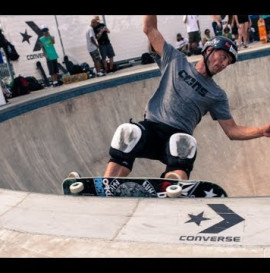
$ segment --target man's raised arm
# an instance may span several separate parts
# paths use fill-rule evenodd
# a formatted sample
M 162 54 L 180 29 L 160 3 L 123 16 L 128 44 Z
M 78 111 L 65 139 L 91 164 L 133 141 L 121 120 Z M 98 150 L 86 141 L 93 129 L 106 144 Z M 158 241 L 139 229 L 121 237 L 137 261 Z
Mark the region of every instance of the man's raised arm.
M 143 30 L 145 34 L 146 34 L 148 38 L 150 43 L 154 49 L 157 54 L 161 56 L 163 51 L 164 43 L 165 41 L 161 33 L 158 31 L 157 26 L 157 16 L 155 15 L 147 15 L 143 16 Z

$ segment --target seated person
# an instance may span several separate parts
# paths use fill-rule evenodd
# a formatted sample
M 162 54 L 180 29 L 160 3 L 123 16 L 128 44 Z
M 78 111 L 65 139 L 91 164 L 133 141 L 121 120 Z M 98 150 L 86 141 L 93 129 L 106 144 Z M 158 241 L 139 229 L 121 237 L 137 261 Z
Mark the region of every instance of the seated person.
M 202 40 L 202 45 L 206 44 L 205 43 L 213 38 L 211 34 L 210 33 L 210 29 L 206 28 L 208 29 L 205 29 L 204 34 L 204 36 Z
M 223 36 L 231 40 L 233 40 L 232 34 L 229 27 L 227 26 L 226 26 L 223 31 Z
M 176 37 L 177 42 L 176 40 L 175 48 L 187 55 L 190 56 L 190 53 L 188 49 L 188 39 L 183 37 L 182 36 L 179 32 Z

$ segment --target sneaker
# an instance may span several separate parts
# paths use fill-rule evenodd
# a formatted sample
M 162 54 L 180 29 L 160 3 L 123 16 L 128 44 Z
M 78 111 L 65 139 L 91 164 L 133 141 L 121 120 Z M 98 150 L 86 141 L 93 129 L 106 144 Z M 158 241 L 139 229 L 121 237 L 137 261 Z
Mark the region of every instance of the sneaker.
M 59 80 L 57 83 L 53 83 L 53 87 L 57 87 L 63 85 L 63 81 Z
M 105 76 L 105 74 L 101 72 L 98 72 L 97 75 L 98 77 Z

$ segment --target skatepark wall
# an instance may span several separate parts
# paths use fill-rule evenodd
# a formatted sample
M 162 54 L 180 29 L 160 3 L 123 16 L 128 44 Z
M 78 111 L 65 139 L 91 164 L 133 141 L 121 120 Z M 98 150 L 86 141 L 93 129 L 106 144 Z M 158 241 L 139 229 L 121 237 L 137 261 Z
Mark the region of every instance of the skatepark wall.
M 48 25 L 51 35 L 55 36 L 55 47 L 59 55 L 58 62 L 63 62 L 64 55 L 67 55 L 72 62 L 80 64 L 86 62 L 93 66 L 92 59 L 87 51 L 86 42 L 86 33 L 93 15 L 18 15 L 0 15 L 0 24 L 7 39 L 14 44 L 20 56 L 19 60 L 12 63 L 14 69 L 15 75 L 33 76 L 40 80 L 42 78 L 36 68 L 36 62 L 40 60 L 47 75 L 49 75 L 47 68 L 46 61 L 41 49 L 37 45 L 39 29 L 42 24 Z M 115 61 L 119 61 L 127 59 L 140 57 L 144 53 L 148 51 L 148 42 L 146 37 L 142 30 L 142 15 L 104 15 L 99 18 L 105 18 L 106 23 L 111 32 L 109 36 L 115 51 Z M 183 36 L 187 37 L 186 27 L 182 20 L 184 15 L 178 15 L 170 16 L 160 15 L 158 25 L 166 40 L 174 45 L 176 41 L 176 34 L 180 32 Z M 212 32 L 211 23 L 211 18 L 207 15 L 200 15 L 200 21 L 201 29 L 209 28 Z

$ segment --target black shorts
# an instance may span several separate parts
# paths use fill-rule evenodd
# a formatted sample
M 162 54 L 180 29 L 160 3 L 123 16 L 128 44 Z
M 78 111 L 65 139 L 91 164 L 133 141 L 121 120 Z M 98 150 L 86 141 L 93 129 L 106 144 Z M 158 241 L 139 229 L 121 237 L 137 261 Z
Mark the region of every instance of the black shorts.
M 192 31 L 194 32 L 190 32 L 188 33 L 189 43 L 191 43 L 198 42 L 198 44 L 201 39 L 201 37 L 199 31 Z
M 167 125 L 153 122 L 148 120 L 143 120 L 145 121 L 140 121 L 138 126 L 142 128 L 142 135 L 141 139 L 138 143 L 136 148 L 129 154 L 124 154 L 119 151 L 115 152 L 113 148 L 110 149 L 110 153 L 112 157 L 110 160 L 111 161 L 127 167 L 132 171 L 133 164 L 136 158 L 146 158 L 160 161 L 166 165 L 166 172 L 176 170 L 182 170 L 186 172 L 189 177 L 191 171 L 192 171 L 194 162 L 196 158 L 196 154 L 192 159 L 182 159 L 174 157 L 170 154 L 169 145 L 169 141 L 171 136 L 176 133 L 185 133 L 185 132 Z M 126 162 L 130 163 L 127 166 Z M 126 164 L 121 164 L 124 162 Z
M 100 54 L 103 60 L 107 59 L 106 58 L 106 57 L 111 58 L 115 56 L 114 50 L 111 44 L 109 43 L 110 44 L 100 45 L 99 44 L 99 48 Z
M 59 71 L 57 60 L 57 59 L 53 60 L 47 60 L 47 64 L 49 72 L 50 75 L 57 74 Z

